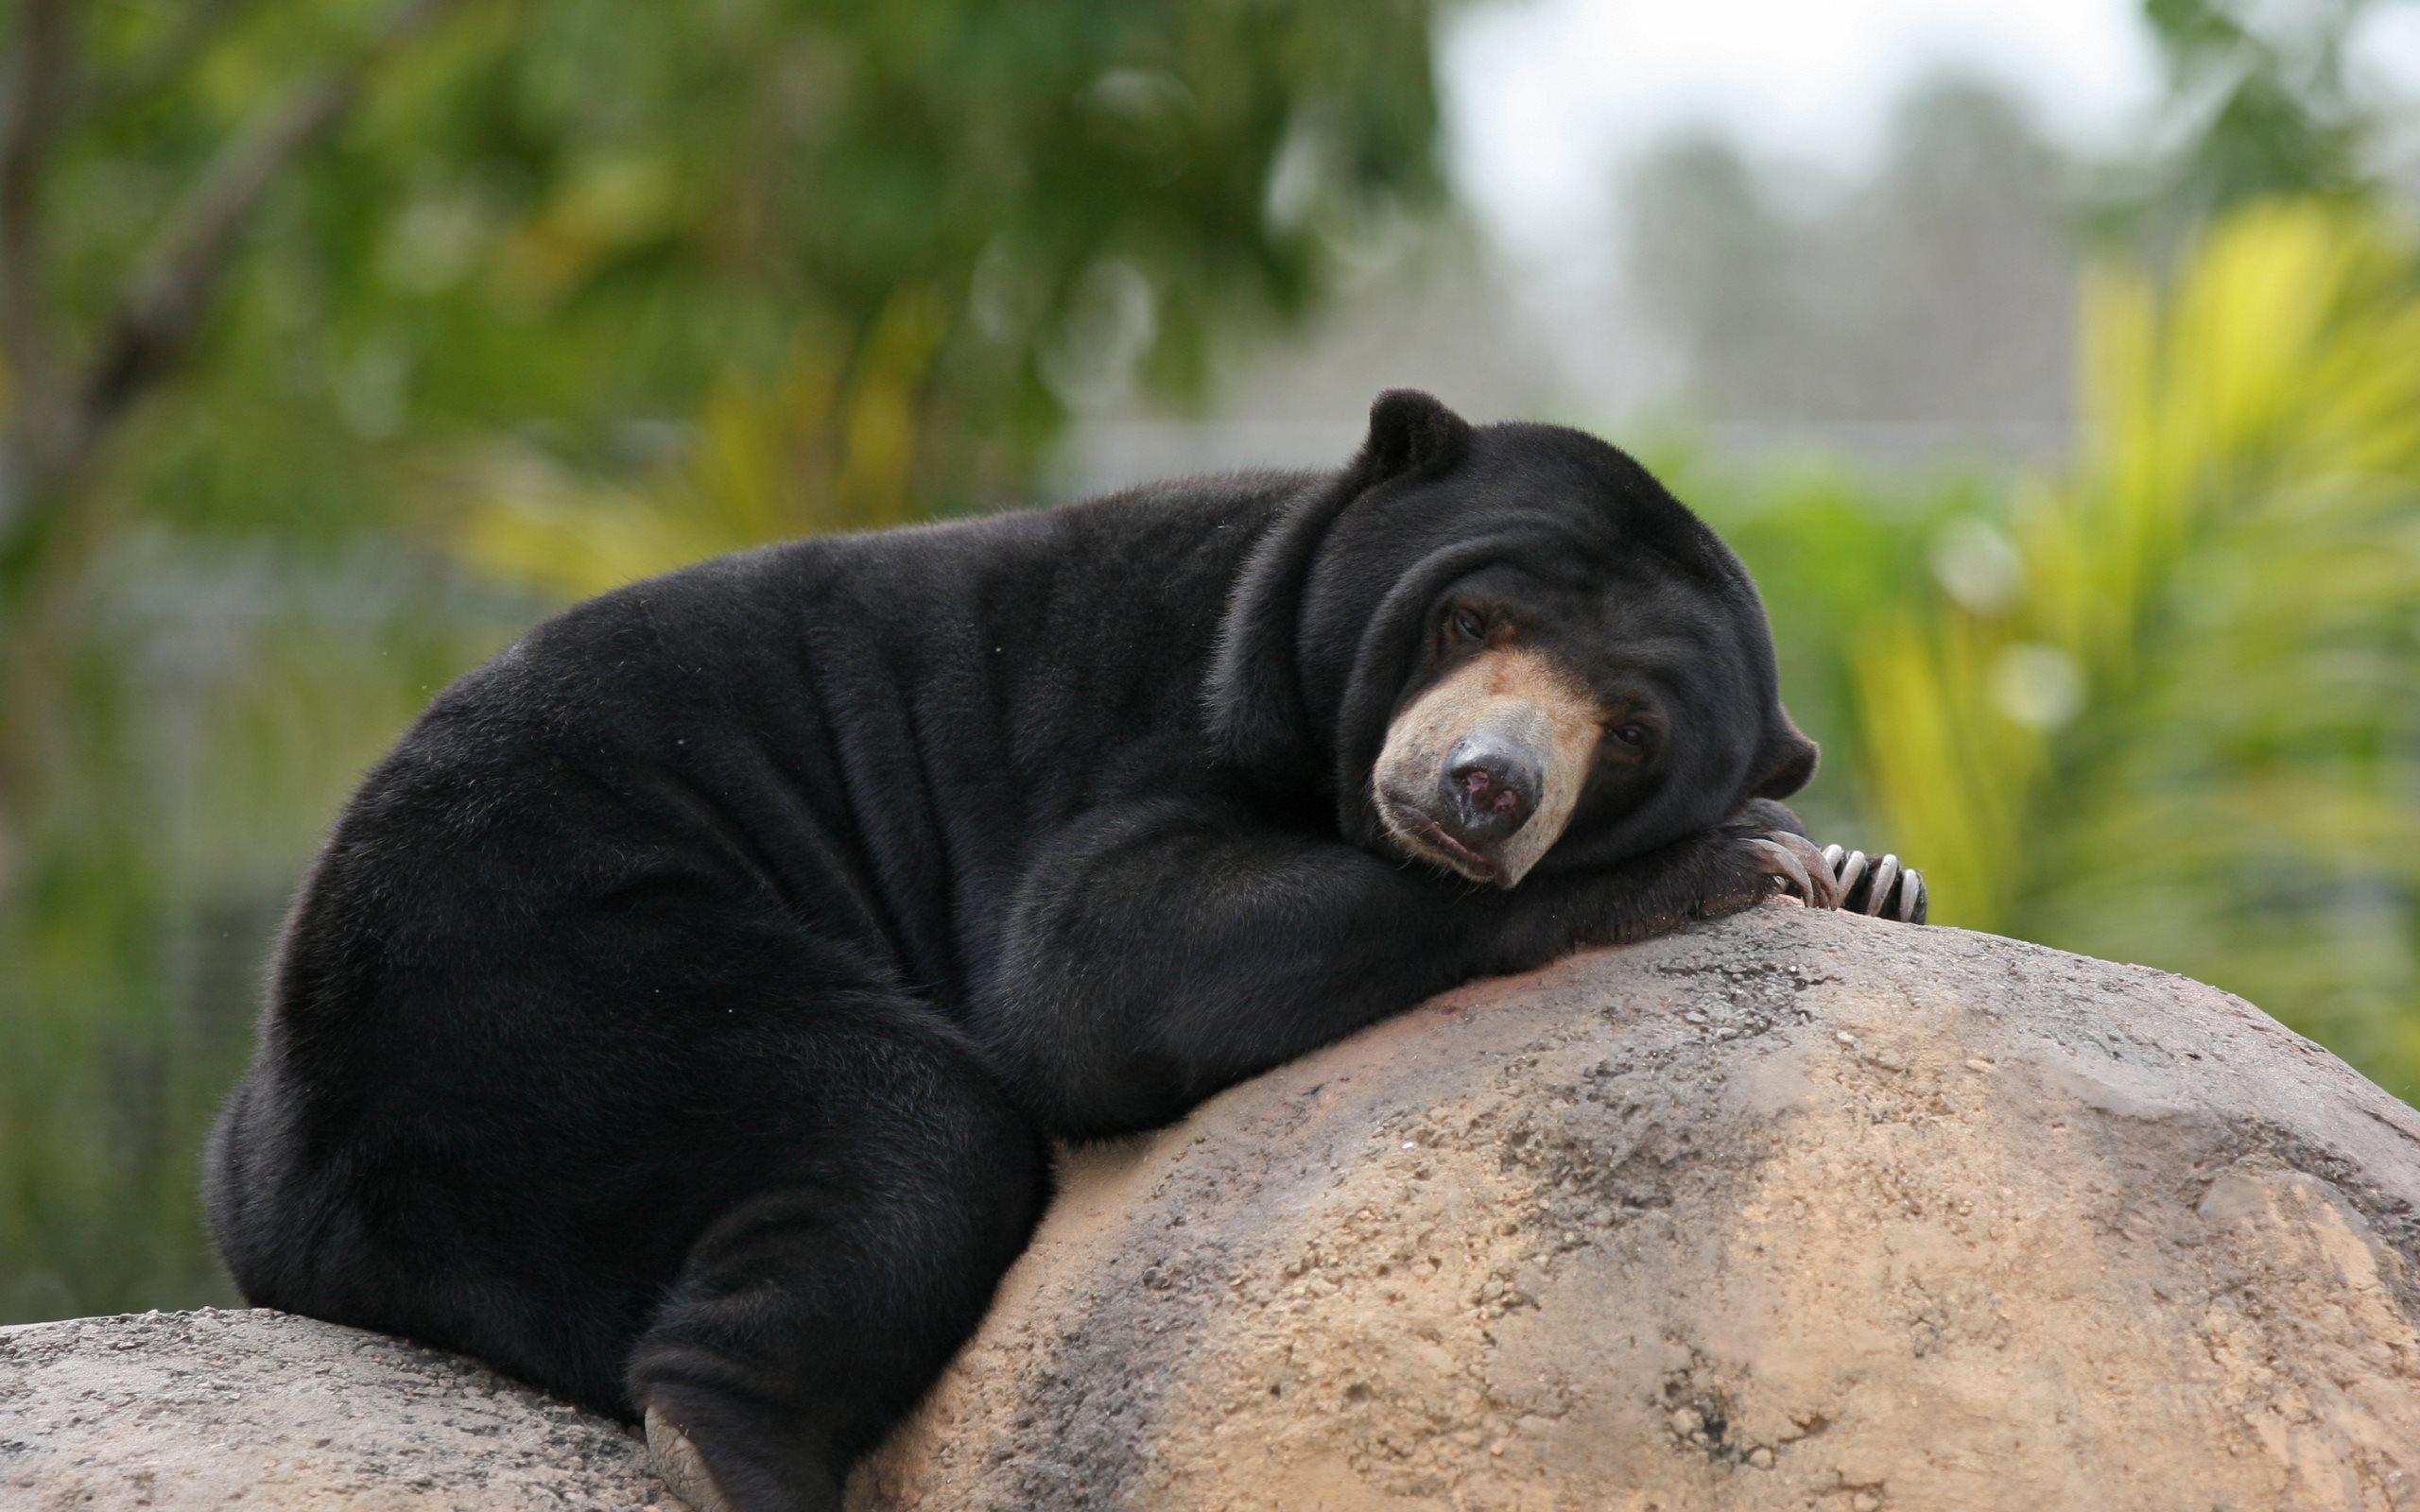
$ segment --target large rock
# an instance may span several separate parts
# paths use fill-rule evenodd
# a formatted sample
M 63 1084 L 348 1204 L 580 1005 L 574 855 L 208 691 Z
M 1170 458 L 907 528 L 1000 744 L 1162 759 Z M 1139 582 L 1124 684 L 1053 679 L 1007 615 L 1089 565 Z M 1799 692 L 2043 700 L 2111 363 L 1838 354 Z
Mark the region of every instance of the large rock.
M 471 1363 L 367 1332 L 272 1312 L 204 1312 L 99 1318 L 0 1330 L 0 1507 L 11 1512 L 114 1512 L 121 1508 L 267 1512 L 536 1512 L 540 1509 L 678 1507 L 648 1471 L 643 1447 L 615 1425 L 563 1405 Z
M 1695 934 L 1471 988 L 1226 1094 L 1172 1131 L 1071 1159 L 1062 1197 L 985 1326 L 927 1404 L 854 1486 L 857 1512 L 1519 1509 L 2054 1509 L 2420 1508 L 2420 1117 L 2241 1002 L 2180 979 L 1980 936 L 1775 907 Z M 0 1507 L 666 1507 L 629 1436 L 461 1362 L 329 1326 L 263 1313 L 72 1322 L 0 1332 Z
M 1712 929 L 1469 989 L 1228 1093 L 1153 1140 L 1085 1155 L 978 1339 L 856 1488 L 859 1508 L 1332 1512 L 1426 1509 L 2420 1509 L 2420 1116 L 2239 1000 L 2179 978 L 1979 936 L 1772 907 Z

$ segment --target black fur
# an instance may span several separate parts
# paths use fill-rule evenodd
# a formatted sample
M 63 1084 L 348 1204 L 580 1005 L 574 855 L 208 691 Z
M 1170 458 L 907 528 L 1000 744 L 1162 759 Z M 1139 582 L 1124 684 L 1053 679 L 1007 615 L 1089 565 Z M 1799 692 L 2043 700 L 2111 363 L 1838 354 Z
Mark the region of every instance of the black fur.
M 1382 397 L 1362 454 L 1339 472 L 1194 479 L 1046 512 L 779 546 L 701 564 L 575 607 L 444 691 L 348 807 L 292 914 L 255 1064 L 229 1104 L 211 1150 L 209 1206 L 229 1265 L 251 1300 L 474 1353 L 588 1406 L 626 1417 L 650 1403 L 685 1429 L 740 1507 L 833 1507 L 845 1469 L 909 1406 L 976 1324 L 1046 1200 L 1048 1142 L 1162 1125 L 1217 1091 L 1462 981 L 1745 906 L 1770 885 L 1748 833 L 1794 822 L 1775 803 L 1812 770 L 1813 748 L 1781 713 L 1764 612 L 1737 559 L 1633 460 L 1587 436 L 1541 425 L 1470 427 L 1424 395 Z M 1661 700 L 1670 739 L 1649 767 L 1592 784 L 1565 838 L 1518 888 L 1478 888 L 1395 856 L 1371 813 L 1367 777 L 1391 716 L 1425 681 L 1429 624 L 1448 590 L 1493 594 L 1596 675 Z

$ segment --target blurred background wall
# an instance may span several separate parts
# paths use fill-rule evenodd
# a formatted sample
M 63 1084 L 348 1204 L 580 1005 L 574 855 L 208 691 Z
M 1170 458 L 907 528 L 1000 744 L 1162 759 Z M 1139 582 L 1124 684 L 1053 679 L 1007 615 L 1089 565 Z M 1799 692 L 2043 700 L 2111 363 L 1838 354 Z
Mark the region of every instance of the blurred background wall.
M 1541 415 L 1593 426 L 1640 453 L 1741 548 L 1772 601 L 1792 708 L 1826 753 L 1803 810 L 1821 832 L 1915 856 L 1934 880 L 1938 919 L 2191 973 L 2245 993 L 2408 1098 L 2420 1094 L 2420 13 L 2412 0 L 1858 0 L 1822 7 L 1605 1 L 935 0 L 877 8 L 775 0 L 9 0 L 0 27 L 0 1321 L 227 1299 L 196 1210 L 197 1147 L 245 1048 L 279 914 L 346 790 L 438 687 L 564 599 L 749 542 L 1038 502 L 1200 467 L 1340 460 L 1379 387 L 1427 386 L 1476 419 Z

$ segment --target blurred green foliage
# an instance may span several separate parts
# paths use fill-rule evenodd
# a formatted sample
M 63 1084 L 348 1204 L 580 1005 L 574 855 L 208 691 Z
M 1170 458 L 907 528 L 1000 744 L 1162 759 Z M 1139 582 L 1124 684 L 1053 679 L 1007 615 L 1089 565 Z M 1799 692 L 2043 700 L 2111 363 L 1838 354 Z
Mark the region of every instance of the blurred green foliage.
M 0 58 L 26 59 L 28 17 L 67 18 L 74 67 L 43 75 L 53 115 L 30 217 L 11 202 L 0 133 L 0 1320 L 225 1298 L 195 1210 L 198 1142 L 247 1047 L 261 965 L 285 898 L 345 791 L 437 688 L 555 602 L 735 545 L 1017 500 L 1072 406 L 1135 386 L 1199 397 L 1212 333 L 1245 312 L 1309 312 L 1339 244 L 1439 200 L 1426 0 L 848 7 L 772 0 L 647 9 L 588 0 L 418 0 L 404 28 L 370 0 L 15 0 Z M 1941 919 L 2187 971 L 2243 991 L 2409 1097 L 2420 1091 L 2420 252 L 2363 200 L 2358 112 L 2218 0 L 2150 0 L 2176 64 L 2178 136 L 2140 175 L 2135 208 L 2178 249 L 2167 279 L 2112 269 L 2083 302 L 2083 438 L 2064 468 L 1880 480 L 1834 460 L 1747 469 L 1678 440 L 1650 457 L 1740 546 L 1772 603 L 1792 709 L 1826 749 L 1803 810 L 1821 833 L 1893 846 L 1931 870 Z M 279 164 L 189 308 L 158 304 L 244 145 L 333 98 L 325 129 Z M 78 450 L 66 412 L 127 371 L 139 377 Z
M 2376 150 L 2386 129 L 2378 104 L 2358 89 L 2349 61 L 2352 41 L 2369 15 L 2413 0 L 2303 0 L 2284 5 L 2258 0 L 2142 0 L 2142 13 L 2164 63 L 2166 109 L 2154 133 L 2159 145 L 2114 166 L 2105 211 L 2117 224 L 2167 247 L 2234 206 L 2263 198 L 2291 196 L 2354 201 L 2375 195 L 2379 186 Z
M 1201 390 L 1207 331 L 1223 320 L 1309 310 L 1338 241 L 1436 200 L 1429 0 L 1276 6 L 1254 0 L 938 0 L 896 7 L 752 0 L 649 7 L 584 0 L 16 0 L 0 23 L 0 1319 L 224 1297 L 196 1211 L 197 1145 L 248 1041 L 261 964 L 284 900 L 344 792 L 434 690 L 564 593 L 778 535 L 900 520 L 1018 495 L 1071 403 L 1137 385 L 1184 399 Z
M 1807 807 L 1822 828 L 1894 847 L 1927 869 L 1936 919 L 2176 971 L 2227 986 L 2326 1043 L 2401 1096 L 2420 1094 L 2420 257 L 2410 239 L 2361 211 L 2273 202 L 2248 206 L 2212 228 L 2164 290 L 2135 273 L 2109 272 L 2090 283 L 2080 320 L 2085 365 L 2080 454 L 2066 473 L 1880 491 L 1826 479 L 1726 480 L 1700 465 L 1694 491 L 1754 566 L 1773 609 L 1792 704 L 1826 742 L 1826 766 Z

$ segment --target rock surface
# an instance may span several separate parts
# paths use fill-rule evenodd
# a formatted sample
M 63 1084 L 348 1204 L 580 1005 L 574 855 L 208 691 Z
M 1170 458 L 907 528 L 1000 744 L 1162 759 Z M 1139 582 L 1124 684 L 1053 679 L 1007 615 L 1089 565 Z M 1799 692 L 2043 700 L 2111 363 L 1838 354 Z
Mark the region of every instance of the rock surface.
M 924 1410 L 855 1486 L 859 1512 L 959 1509 L 1366 1512 L 1421 1509 L 2420 1509 L 2420 1116 L 2241 1001 L 2183 979 L 1979 936 L 1772 907 L 1707 930 L 1468 989 L 1219 1097 L 1181 1126 L 1132 1146 L 1085 1153 L 987 1324 Z
M 1689 935 L 1467 989 L 1223 1095 L 1168 1132 L 1070 1157 L 1060 1199 L 985 1325 L 921 1413 L 854 1483 L 853 1512 L 1393 1512 L 1430 1508 L 1654 1511 L 2420 1509 L 2420 1117 L 2242 1002 L 2185 980 L 1978 936 L 1775 907 Z M 673 1508 L 623 1433 L 464 1363 L 362 1333 L 271 1314 L 196 1313 L 0 1330 L 0 1507 Z
M 647 1468 L 643 1447 L 614 1424 L 555 1401 L 469 1362 L 381 1336 L 269 1311 L 207 1311 L 87 1319 L 0 1330 L 0 1506 L 11 1512 L 112 1512 L 124 1507 L 292 1512 L 335 1507 L 369 1512 L 497 1512 L 657 1506 L 678 1512 Z

